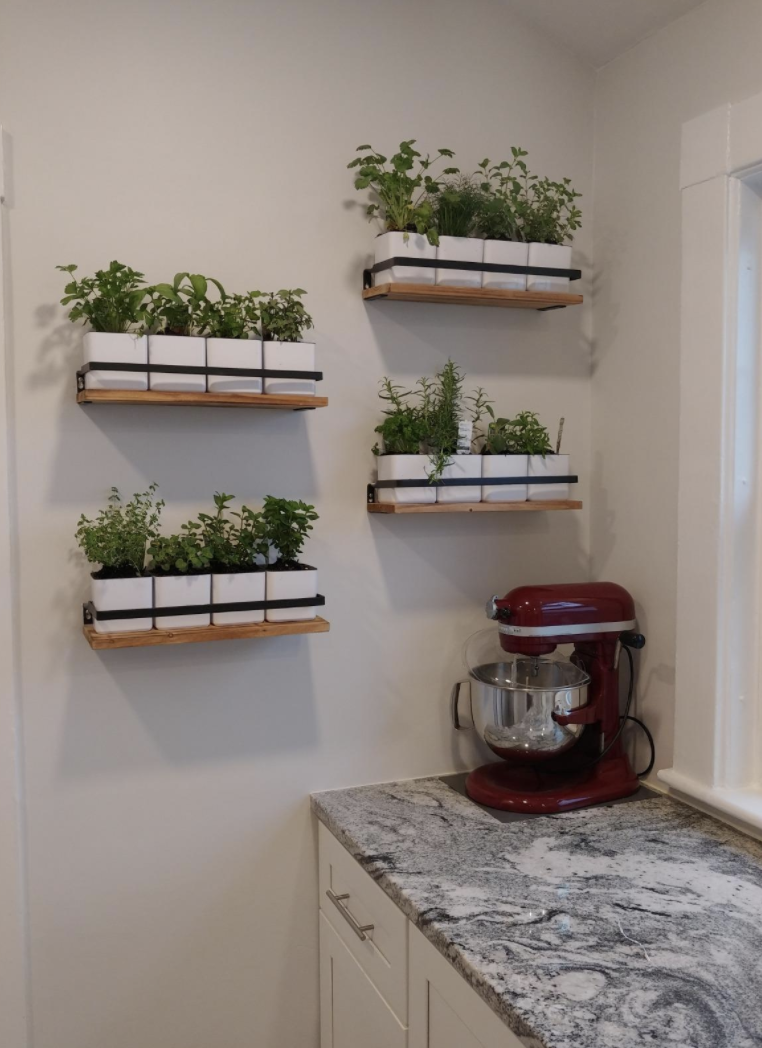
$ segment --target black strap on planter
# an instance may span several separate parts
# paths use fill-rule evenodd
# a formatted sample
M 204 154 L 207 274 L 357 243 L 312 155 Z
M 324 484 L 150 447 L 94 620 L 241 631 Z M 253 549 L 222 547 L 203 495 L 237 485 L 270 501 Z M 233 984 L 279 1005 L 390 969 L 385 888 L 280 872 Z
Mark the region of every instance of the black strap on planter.
M 365 272 L 371 275 L 398 266 L 407 266 L 425 269 L 440 269 L 463 270 L 477 272 L 520 274 L 568 278 L 573 281 L 581 279 L 581 270 L 546 267 L 461 261 L 445 259 L 408 258 L 404 256 L 396 256 L 389 259 L 376 263 Z
M 83 618 L 86 625 L 92 624 L 93 620 L 106 621 L 118 619 L 132 619 L 230 612 L 253 610 L 275 610 L 304 607 L 320 607 L 325 605 L 327 599 L 319 594 L 312 597 L 255 601 L 216 603 L 176 606 L 104 611 L 98 611 L 92 601 L 84 602 L 83 607 Z
M 145 364 L 91 361 L 79 369 L 76 373 L 78 391 L 83 391 L 85 387 L 84 376 L 90 371 L 124 371 L 148 374 L 154 373 L 208 375 L 230 377 L 297 378 L 319 381 L 323 379 L 323 372 L 257 368 L 253 369 L 243 368 L 229 368 L 206 366 Z
M 562 483 L 573 484 L 578 483 L 578 475 L 563 476 L 488 478 L 483 477 L 442 479 L 433 481 L 410 479 L 376 481 L 372 486 L 376 488 L 448 487 L 469 486 L 502 486 L 536 484 L 558 484 Z

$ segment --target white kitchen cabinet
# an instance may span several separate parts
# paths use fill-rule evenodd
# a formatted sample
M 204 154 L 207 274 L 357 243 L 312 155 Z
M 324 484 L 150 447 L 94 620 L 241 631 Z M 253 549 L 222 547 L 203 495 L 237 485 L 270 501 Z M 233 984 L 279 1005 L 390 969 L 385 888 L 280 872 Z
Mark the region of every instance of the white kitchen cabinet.
M 322 823 L 319 828 L 320 870 L 320 938 L 321 1048 L 523 1048 L 521 1043 L 476 992 L 394 904 Z
M 320 913 L 320 969 L 321 1048 L 407 1048 L 407 1032 L 347 948 L 325 916 Z

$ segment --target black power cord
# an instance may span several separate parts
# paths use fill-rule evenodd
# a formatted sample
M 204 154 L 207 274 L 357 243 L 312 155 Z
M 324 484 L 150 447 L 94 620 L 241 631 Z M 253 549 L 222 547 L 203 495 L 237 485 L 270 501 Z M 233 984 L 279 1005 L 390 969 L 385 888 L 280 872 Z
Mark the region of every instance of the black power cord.
M 622 649 L 627 657 L 629 666 L 629 681 L 627 698 L 624 713 L 621 717 L 619 727 L 614 737 L 594 760 L 590 762 L 591 766 L 599 762 L 614 746 L 620 738 L 628 721 L 632 721 L 642 729 L 646 736 L 649 743 L 651 754 L 650 761 L 646 769 L 636 774 L 638 778 L 648 774 L 653 768 L 655 761 L 655 744 L 652 734 L 643 722 L 639 718 L 629 715 L 634 695 L 635 674 L 633 657 L 629 647 L 623 642 Z M 642 643 L 637 646 L 642 648 Z
M 638 778 L 640 778 L 650 773 L 655 763 L 655 745 L 653 737 L 647 726 L 639 718 L 632 716 L 627 716 L 626 719 L 632 721 L 640 727 L 646 736 L 650 747 L 651 756 L 649 764 L 643 771 L 636 773 Z

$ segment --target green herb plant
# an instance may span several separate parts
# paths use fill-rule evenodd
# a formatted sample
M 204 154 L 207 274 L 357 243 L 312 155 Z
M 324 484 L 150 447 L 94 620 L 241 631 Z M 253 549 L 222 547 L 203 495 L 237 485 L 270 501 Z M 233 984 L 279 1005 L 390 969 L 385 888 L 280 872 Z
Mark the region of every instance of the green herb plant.
M 108 269 L 96 271 L 94 275 L 77 279 L 74 275 L 78 267 L 74 264 L 56 266 L 58 270 L 67 274 L 70 278 L 64 289 L 65 293 L 60 303 L 65 306 L 75 302 L 67 315 L 72 322 L 82 321 L 88 323 L 94 332 L 124 333 L 133 331 L 140 335 L 149 321 L 146 299 L 148 293 L 143 274 L 117 261 L 112 261 Z
M 211 304 L 207 296 L 209 283 L 215 284 L 222 299 L 227 297 L 224 289 L 220 283 L 212 278 L 207 278 L 199 274 L 181 272 L 176 274 L 172 284 L 162 283 L 153 286 L 150 290 L 151 301 L 149 307 L 151 325 L 155 333 L 180 336 L 205 335 L 208 317 Z
M 206 542 L 202 526 L 198 521 L 191 521 L 181 526 L 180 532 L 169 536 L 156 536 L 149 545 L 148 552 L 151 558 L 153 570 L 158 573 L 168 575 L 181 575 L 209 570 L 214 550 Z
M 475 176 L 480 179 L 482 194 L 481 207 L 477 218 L 476 227 L 478 234 L 486 239 L 509 241 L 520 241 L 524 239 L 522 228 L 527 209 L 526 205 L 528 188 L 536 180 L 536 176 L 531 176 L 524 158 L 529 154 L 519 147 L 511 147 L 511 161 L 505 160 L 494 164 L 487 158 L 482 161 Z
M 303 332 L 313 326 L 313 321 L 301 300 L 306 291 L 300 288 L 289 290 L 282 290 L 267 295 L 261 304 L 260 311 L 263 341 L 302 342 Z
M 251 570 L 258 566 L 258 558 L 262 557 L 266 562 L 269 552 L 269 543 L 265 530 L 262 514 L 243 506 L 240 512 L 229 512 L 229 504 L 235 497 L 224 493 L 215 493 L 214 502 L 216 510 L 214 514 L 200 513 L 198 519 L 200 533 L 203 543 L 211 552 L 209 563 L 212 571 Z
M 383 452 L 378 443 L 372 448 L 374 455 L 387 454 L 419 454 L 423 443 L 427 435 L 427 422 L 421 399 L 421 393 L 407 390 L 385 377 L 381 382 L 380 398 L 391 405 L 384 410 L 385 419 L 374 430 L 382 438 Z M 417 397 L 416 402 L 411 399 Z
M 259 299 L 263 292 L 251 291 L 244 295 L 238 294 L 229 295 L 222 293 L 216 301 L 209 302 L 204 314 L 204 326 L 207 337 L 226 339 L 247 339 L 259 336 L 260 311 Z
M 435 196 L 431 200 L 436 230 L 439 236 L 468 237 L 474 235 L 477 218 L 483 209 L 484 192 L 471 178 L 458 177 L 440 185 Z
M 464 380 L 461 368 L 450 360 L 435 377 L 433 383 L 423 380 L 421 384 L 423 396 L 423 410 L 426 423 L 426 441 L 432 467 L 429 477 L 430 483 L 439 480 L 449 460 L 458 450 L 458 426 L 465 413 L 475 425 L 492 410 L 485 392 L 480 386 L 468 396 L 464 396 L 463 389 Z
M 573 239 L 573 233 L 580 228 L 582 214 L 575 202 L 582 196 L 572 188 L 570 179 L 565 178 L 559 183 L 546 178 L 532 182 L 527 193 L 524 217 L 524 238 L 529 242 L 560 245 Z
M 439 181 L 430 174 L 431 168 L 444 158 L 451 158 L 455 155 L 451 149 L 440 148 L 433 158 L 428 154 L 424 156 L 414 148 L 416 139 L 401 142 L 397 153 L 388 158 L 367 145 L 357 147 L 358 156 L 348 164 L 348 168 L 356 169 L 355 188 L 359 190 L 370 189 L 377 199 L 366 206 L 366 213 L 369 219 L 379 216 L 386 231 L 404 232 L 406 241 L 410 232 L 426 235 L 430 243 L 435 245 L 439 242 L 431 198 L 439 191 Z M 443 168 L 440 176 L 458 174 L 458 168 Z
M 272 566 L 286 570 L 294 570 L 300 567 L 298 559 L 309 531 L 312 530 L 312 522 L 319 518 L 313 506 L 302 502 L 267 496 L 264 500 L 262 515 L 268 539 L 277 552 L 277 559 Z
M 497 418 L 490 423 L 484 441 L 484 453 L 496 455 L 509 454 L 545 455 L 553 453 L 549 432 L 540 422 L 537 413 L 522 410 L 513 419 Z
M 90 563 L 102 565 L 100 570 L 94 574 L 100 579 L 138 577 L 144 573 L 147 545 L 157 538 L 159 521 L 164 502 L 154 500 L 157 484 L 151 484 L 147 491 L 135 494 L 130 501 L 124 504 L 117 488 L 112 487 L 107 506 L 92 520 L 81 514 L 76 531 L 76 541 Z

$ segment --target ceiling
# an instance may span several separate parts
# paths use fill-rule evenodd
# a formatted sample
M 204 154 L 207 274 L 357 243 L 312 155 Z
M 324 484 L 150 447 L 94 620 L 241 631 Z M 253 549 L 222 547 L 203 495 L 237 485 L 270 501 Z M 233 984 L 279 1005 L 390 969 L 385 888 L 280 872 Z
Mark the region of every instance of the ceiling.
M 597 68 L 604 65 L 648 36 L 700 5 L 705 0 L 505 0 L 511 9 L 521 18 L 568 48 L 587 64 Z

